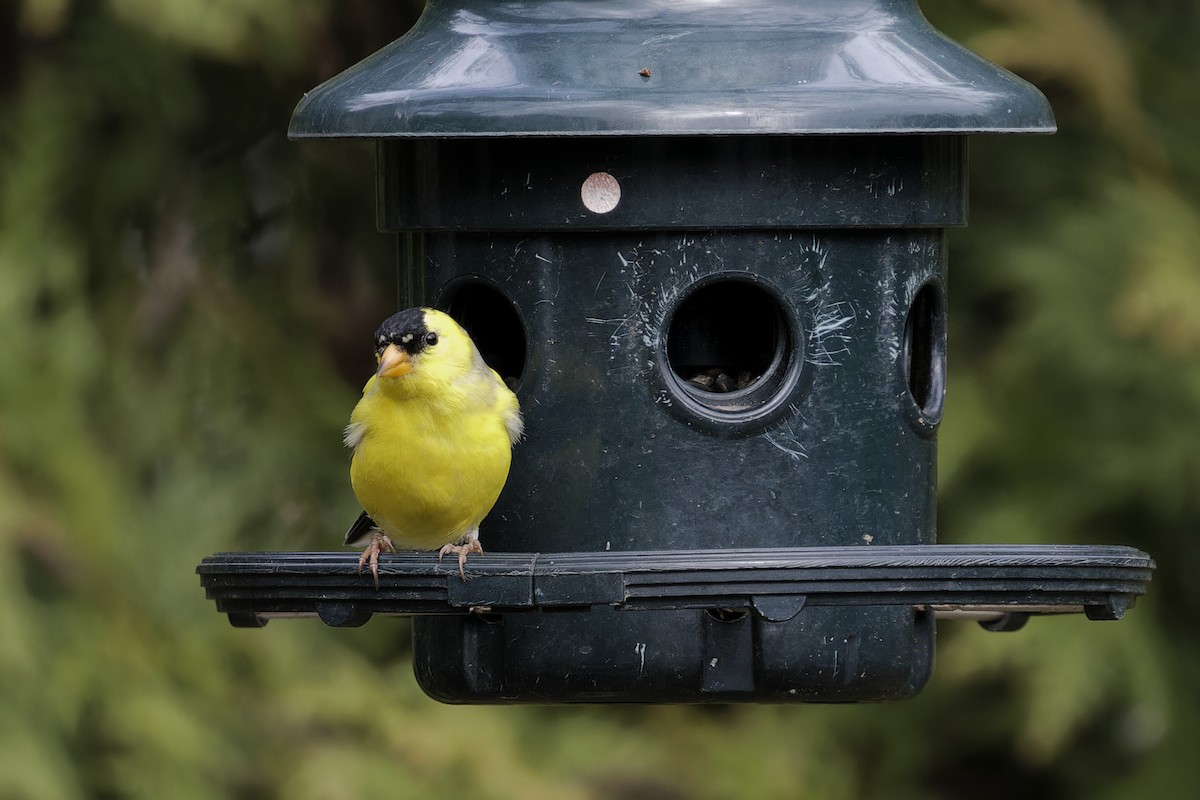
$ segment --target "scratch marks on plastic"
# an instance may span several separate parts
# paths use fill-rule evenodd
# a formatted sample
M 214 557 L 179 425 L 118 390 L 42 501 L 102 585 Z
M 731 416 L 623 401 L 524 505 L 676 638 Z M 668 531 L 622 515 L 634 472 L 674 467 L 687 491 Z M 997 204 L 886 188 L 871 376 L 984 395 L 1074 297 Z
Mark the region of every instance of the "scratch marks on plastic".
M 904 188 L 903 178 L 895 175 L 890 176 L 871 173 L 868 178 L 864 188 L 873 198 L 878 199 L 882 196 L 894 197 L 902 192 Z
M 808 454 L 798 437 L 794 422 L 789 422 L 775 428 L 771 431 L 763 434 L 765 440 L 775 448 L 795 461 L 808 458 Z
M 621 334 L 634 320 L 633 316 L 622 318 L 606 318 L 584 317 L 585 323 L 607 326 L 614 326 L 608 338 L 609 345 L 615 351 L 620 345 Z
M 923 285 L 937 274 L 935 270 L 941 256 L 938 238 L 923 236 L 909 241 L 906 249 L 909 260 L 923 259 L 929 267 L 907 274 L 897 286 L 899 277 L 895 264 L 880 265 L 884 268 L 875 287 L 882 299 L 882 311 L 878 327 L 880 343 L 891 362 L 897 362 L 901 358 L 904 327 L 912 302 Z
M 828 635 L 823 637 L 823 642 L 828 645 L 833 644 L 832 652 L 831 679 L 836 679 L 840 677 L 842 685 L 849 685 L 862 675 L 858 675 L 859 647 L 859 637 L 855 634 L 848 634 L 843 637 L 832 636 Z
M 709 243 L 709 236 L 687 234 L 651 247 L 642 242 L 631 248 L 623 248 L 614 252 L 618 267 L 606 271 L 596 285 L 598 295 L 602 282 L 607 290 L 616 294 L 625 293 L 624 297 L 614 296 L 610 306 L 629 311 L 618 316 L 584 318 L 588 324 L 608 327 L 609 361 L 632 368 L 638 375 L 647 375 L 656 367 L 655 354 L 667 315 L 676 306 L 681 295 L 704 274 L 719 269 L 722 260 Z M 670 404 L 670 398 L 665 393 L 654 400 L 658 403 Z
M 828 302 L 822 301 L 813 311 L 811 330 L 812 344 L 806 358 L 809 363 L 819 366 L 838 366 L 842 363 L 839 359 L 850 353 L 850 343 L 852 339 L 850 332 L 857 318 L 853 306 L 847 301 Z
M 537 311 L 552 311 L 562 289 L 562 270 L 556 266 L 556 260 L 550 257 L 555 251 L 552 244 L 546 239 L 521 239 L 515 244 L 509 258 L 508 281 L 516 280 L 536 288 L 539 299 L 532 304 Z M 542 305 L 550 308 L 542 309 Z
M 829 252 L 828 246 L 814 235 L 810 242 L 801 246 L 799 253 L 800 258 L 799 273 L 802 282 L 798 293 L 806 308 L 806 326 L 808 330 L 809 343 L 805 355 L 806 362 L 816 366 L 828 367 L 841 365 L 843 357 L 849 354 L 852 337 L 851 331 L 857 319 L 857 314 L 851 302 L 834 298 L 832 287 L 824 269 Z

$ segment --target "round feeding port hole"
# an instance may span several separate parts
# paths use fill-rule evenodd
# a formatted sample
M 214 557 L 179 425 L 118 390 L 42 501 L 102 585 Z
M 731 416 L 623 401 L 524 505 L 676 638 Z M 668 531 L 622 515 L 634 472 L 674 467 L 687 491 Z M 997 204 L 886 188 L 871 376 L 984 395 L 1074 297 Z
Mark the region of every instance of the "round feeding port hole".
M 906 319 L 903 340 L 902 364 L 909 393 L 918 410 L 917 422 L 924 425 L 937 425 L 942 415 L 945 381 L 945 302 L 940 282 L 930 279 L 919 289 L 914 297 Z
M 685 296 L 666 321 L 663 350 L 668 381 L 678 402 L 691 413 L 712 423 L 757 423 L 765 421 L 786 401 L 797 382 L 802 356 L 800 329 L 774 290 L 761 282 L 741 277 L 726 277 L 705 282 Z
M 437 305 L 463 326 L 473 340 L 487 364 L 498 373 L 508 386 L 515 389 L 525 371 L 527 346 L 525 328 L 515 307 L 505 294 L 490 283 L 477 278 L 462 278 L 451 282 L 443 291 Z

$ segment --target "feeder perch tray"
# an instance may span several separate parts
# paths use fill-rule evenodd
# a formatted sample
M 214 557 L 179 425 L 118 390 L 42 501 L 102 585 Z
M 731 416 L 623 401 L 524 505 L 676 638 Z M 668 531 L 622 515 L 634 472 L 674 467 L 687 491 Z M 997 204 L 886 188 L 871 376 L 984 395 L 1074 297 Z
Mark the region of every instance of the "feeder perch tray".
M 1090 619 L 1119 619 L 1143 592 L 1156 565 L 1147 553 L 1125 546 L 1029 545 L 912 545 L 724 550 L 563 553 L 491 553 L 470 559 L 464 582 L 453 559 L 440 563 L 428 552 L 381 557 L 377 590 L 369 573 L 358 574 L 357 554 L 325 552 L 218 553 L 204 559 L 197 569 L 206 594 L 237 627 L 262 627 L 273 617 L 318 617 L 330 626 L 359 626 L 376 614 L 403 615 L 546 612 L 608 606 L 623 610 L 707 609 L 719 614 L 749 611 L 770 622 L 792 619 L 807 606 L 905 606 L 932 611 L 940 618 L 973 618 L 991 630 L 1016 630 L 1030 615 L 1084 613 Z

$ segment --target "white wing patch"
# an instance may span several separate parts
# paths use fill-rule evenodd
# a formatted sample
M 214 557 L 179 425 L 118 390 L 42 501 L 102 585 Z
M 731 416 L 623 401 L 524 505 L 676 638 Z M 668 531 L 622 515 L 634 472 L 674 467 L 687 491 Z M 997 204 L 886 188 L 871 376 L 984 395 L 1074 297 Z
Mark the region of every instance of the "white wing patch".
M 514 410 L 510 413 L 505 415 L 504 420 L 504 424 L 509 436 L 512 445 L 516 445 L 520 439 L 524 431 L 524 423 L 523 418 L 519 410 Z
M 344 431 L 343 440 L 346 447 L 356 449 L 362 441 L 366 433 L 366 425 L 361 422 L 352 422 L 346 426 Z

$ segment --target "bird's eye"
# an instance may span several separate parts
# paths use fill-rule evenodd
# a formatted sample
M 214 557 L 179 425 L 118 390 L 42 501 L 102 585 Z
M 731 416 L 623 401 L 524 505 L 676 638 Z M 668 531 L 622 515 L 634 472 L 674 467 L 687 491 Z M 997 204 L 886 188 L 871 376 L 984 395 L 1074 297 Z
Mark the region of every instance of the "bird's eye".
M 424 339 L 426 346 L 435 346 L 438 342 L 438 337 L 437 333 L 432 331 L 427 333 Z

